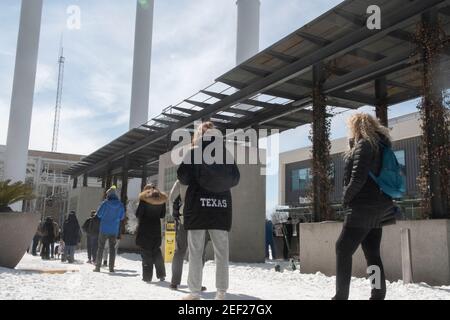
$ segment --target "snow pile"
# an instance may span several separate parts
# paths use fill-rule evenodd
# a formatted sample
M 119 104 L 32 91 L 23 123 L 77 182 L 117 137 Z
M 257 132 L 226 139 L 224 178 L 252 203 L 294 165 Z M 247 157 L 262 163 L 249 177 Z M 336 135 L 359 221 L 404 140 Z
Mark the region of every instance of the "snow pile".
M 116 273 L 110 275 L 105 268 L 100 274 L 92 272 L 94 266 L 82 262 L 87 260 L 85 253 L 78 253 L 75 257 L 81 261 L 71 265 L 57 261 L 43 261 L 38 257 L 26 255 L 15 270 L 0 268 L 0 299 L 156 299 L 171 299 L 178 300 L 188 293 L 186 282 L 188 266 L 186 262 L 182 284 L 179 291 L 173 291 L 168 288 L 170 282 L 164 282 L 155 281 L 149 285 L 141 280 L 141 261 L 139 255 L 131 254 L 124 254 L 119 256 L 116 261 Z M 228 298 L 244 300 L 265 299 L 285 300 L 292 299 L 309 299 L 328 300 L 334 295 L 335 277 L 328 277 L 322 274 L 302 274 L 298 271 L 289 271 L 286 264 L 282 264 L 283 272 L 274 272 L 275 262 L 269 262 L 265 264 L 230 264 L 230 288 Z M 387 299 L 405 299 L 412 300 L 443 299 L 450 300 L 450 287 L 432 287 L 425 284 L 404 285 L 400 282 L 388 283 L 388 290 Z M 215 263 L 210 261 L 205 264 L 204 277 L 204 284 L 209 289 L 203 295 L 203 299 L 213 299 L 215 294 Z M 369 280 L 353 278 L 350 299 L 367 299 L 370 294 Z M 53 274 L 43 273 L 38 270 L 56 270 L 58 269 L 69 270 L 66 274 Z M 170 264 L 166 264 L 167 281 L 171 274 Z

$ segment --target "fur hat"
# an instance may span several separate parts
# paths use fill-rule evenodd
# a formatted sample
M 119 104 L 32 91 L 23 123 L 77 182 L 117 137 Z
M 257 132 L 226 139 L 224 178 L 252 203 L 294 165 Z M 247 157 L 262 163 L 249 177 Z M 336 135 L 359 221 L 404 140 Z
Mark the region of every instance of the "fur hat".
M 168 195 L 163 192 L 162 192 L 155 188 L 153 188 L 149 190 L 145 190 L 139 194 L 139 200 L 140 200 L 152 205 L 160 205 L 165 204 L 168 199 Z

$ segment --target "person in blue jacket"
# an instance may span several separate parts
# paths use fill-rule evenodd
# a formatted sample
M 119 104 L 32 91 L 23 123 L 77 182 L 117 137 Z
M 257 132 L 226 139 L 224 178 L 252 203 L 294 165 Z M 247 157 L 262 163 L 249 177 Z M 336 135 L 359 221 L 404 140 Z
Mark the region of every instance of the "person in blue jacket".
M 116 193 L 116 187 L 112 186 L 106 193 L 106 200 L 104 200 L 97 211 L 97 216 L 100 220 L 100 232 L 98 242 L 98 247 L 96 265 L 94 272 L 100 272 L 103 252 L 106 242 L 109 241 L 110 254 L 109 257 L 109 271 L 114 273 L 114 266 L 116 253 L 115 252 L 115 244 L 119 231 L 121 222 L 125 216 L 125 209 L 122 203 L 119 199 Z

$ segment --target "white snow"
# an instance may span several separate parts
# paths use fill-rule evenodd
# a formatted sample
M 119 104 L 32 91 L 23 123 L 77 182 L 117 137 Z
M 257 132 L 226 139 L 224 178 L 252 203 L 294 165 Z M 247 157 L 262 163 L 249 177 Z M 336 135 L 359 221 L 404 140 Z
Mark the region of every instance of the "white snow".
M 141 263 L 139 255 L 131 254 L 125 254 L 119 255 L 116 261 L 116 273 L 111 274 L 104 268 L 101 273 L 94 273 L 92 265 L 86 263 L 86 254 L 82 252 L 75 255 L 79 262 L 71 265 L 57 261 L 43 261 L 39 258 L 26 254 L 15 270 L 0 268 L 0 299 L 155 299 L 178 300 L 188 293 L 186 282 L 188 267 L 186 262 L 183 277 L 183 281 L 179 291 L 173 291 L 168 288 L 169 284 L 171 271 L 171 264 L 166 264 L 167 281 L 162 283 L 155 281 L 150 284 L 144 283 L 141 279 Z M 335 277 L 328 277 L 322 274 L 302 274 L 298 271 L 286 270 L 286 264 L 282 265 L 285 269 L 282 273 L 274 271 L 274 267 L 278 262 L 271 261 L 264 264 L 230 264 L 230 286 L 228 299 L 238 299 L 247 300 L 251 299 L 298 300 L 308 299 L 323 300 L 328 300 L 334 295 Z M 441 299 L 450 300 L 450 287 L 431 287 L 425 284 L 417 284 L 405 285 L 400 281 L 388 284 L 387 299 L 425 300 L 430 299 Z M 370 294 L 369 280 L 352 278 L 350 299 L 367 299 Z M 203 284 L 209 289 L 201 298 L 208 299 L 213 299 L 215 294 L 214 277 L 215 266 L 214 262 L 210 261 L 205 264 Z M 42 273 L 35 270 L 58 270 L 72 270 L 62 274 L 54 274 Z

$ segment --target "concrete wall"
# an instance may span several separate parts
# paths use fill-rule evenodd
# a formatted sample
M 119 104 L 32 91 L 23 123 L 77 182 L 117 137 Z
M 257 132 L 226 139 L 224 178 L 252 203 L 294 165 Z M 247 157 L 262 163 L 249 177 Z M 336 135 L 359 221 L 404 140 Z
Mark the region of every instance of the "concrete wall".
M 387 279 L 391 281 L 402 280 L 400 229 L 405 228 L 411 229 L 411 245 L 414 282 L 424 282 L 430 285 L 450 285 L 450 220 L 423 220 L 419 221 L 399 221 L 396 225 L 384 227 L 381 252 Z M 335 266 L 336 260 L 335 245 L 342 228 L 342 223 L 332 222 L 323 222 L 325 223 L 300 224 L 300 264 L 302 273 L 315 273 L 319 271 L 329 276 L 335 275 Z M 353 257 L 353 276 L 365 278 L 367 265 L 360 247 Z
M 73 210 L 77 213 L 77 218 L 81 227 L 84 222 L 90 215 L 91 210 L 96 210 L 99 206 L 103 199 L 104 189 L 100 187 L 78 187 L 70 190 L 69 195 L 69 211 Z M 81 245 L 82 248 L 86 248 L 86 237 L 84 233 L 83 235 Z
M 257 263 L 265 261 L 265 253 L 264 249 L 265 243 L 265 201 L 266 187 L 265 176 L 261 175 L 261 165 L 255 165 L 245 164 L 239 166 L 241 177 L 239 185 L 232 189 L 233 211 L 233 220 L 232 229 L 230 235 L 230 260 L 234 262 L 238 262 Z M 174 166 L 171 160 L 170 153 L 166 153 L 160 157 L 159 166 L 159 176 L 158 185 L 163 189 L 165 184 L 165 170 Z M 208 245 L 208 259 L 212 258 L 210 245 Z M 254 150 L 254 148 L 247 148 L 246 151 Z

